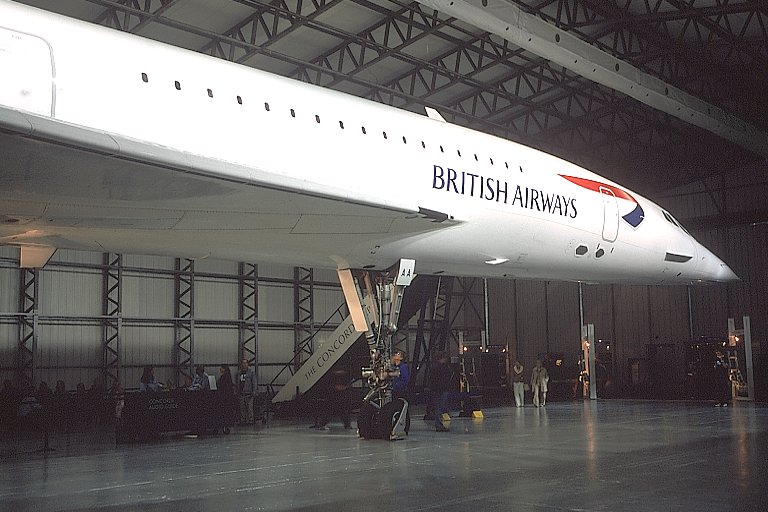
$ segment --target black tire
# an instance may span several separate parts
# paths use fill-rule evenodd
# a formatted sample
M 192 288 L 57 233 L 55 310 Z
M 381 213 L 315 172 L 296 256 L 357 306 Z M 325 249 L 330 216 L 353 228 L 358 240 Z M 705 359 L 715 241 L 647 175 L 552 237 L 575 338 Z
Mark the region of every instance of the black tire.
M 404 402 L 402 399 L 397 399 L 385 405 L 379 412 L 376 424 L 376 432 L 378 438 L 389 440 L 394 426 L 398 421 L 403 410 Z
M 365 439 L 371 439 L 376 437 L 376 428 L 378 413 L 378 409 L 366 401 L 360 409 L 358 416 L 358 432 L 359 436 Z

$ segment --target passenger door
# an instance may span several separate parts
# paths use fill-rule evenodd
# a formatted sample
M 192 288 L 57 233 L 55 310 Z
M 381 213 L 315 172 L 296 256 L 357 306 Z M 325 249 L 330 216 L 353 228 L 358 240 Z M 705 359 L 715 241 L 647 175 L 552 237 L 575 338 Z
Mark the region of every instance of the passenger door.
M 615 242 L 618 236 L 619 220 L 619 214 L 617 200 L 612 190 L 604 187 L 599 188 L 603 200 L 604 212 L 604 221 L 602 235 L 604 241 L 609 242 Z
M 54 116 L 54 71 L 52 51 L 47 42 L 35 36 L 6 29 L 0 27 L 0 95 L 0 104 L 21 110 L 47 116 Z

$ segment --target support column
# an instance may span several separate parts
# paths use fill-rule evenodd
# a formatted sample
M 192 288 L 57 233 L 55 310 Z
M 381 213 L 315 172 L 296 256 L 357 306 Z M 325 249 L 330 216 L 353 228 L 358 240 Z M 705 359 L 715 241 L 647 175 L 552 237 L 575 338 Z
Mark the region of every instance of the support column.
M 238 334 L 239 340 L 238 350 L 239 360 L 247 359 L 250 365 L 254 367 L 256 373 L 257 383 L 259 383 L 258 332 L 259 325 L 258 312 L 258 266 L 254 264 L 241 262 L 239 266 L 238 286 L 239 292 L 239 330 Z
M 38 281 L 38 275 L 39 269 L 20 268 L 20 277 L 19 310 L 21 314 L 19 318 L 19 337 L 17 371 L 17 384 L 23 389 L 34 386 L 34 358 L 37 345 L 39 320 L 37 299 L 39 290 Z
M 189 259 L 177 259 L 175 261 L 175 330 L 176 384 L 180 386 L 183 378 L 194 375 L 194 363 L 193 359 L 194 349 L 194 261 Z
M 315 331 L 314 316 L 313 269 L 302 267 L 294 267 L 294 331 L 295 335 L 294 348 L 294 371 L 297 371 L 314 351 L 312 338 Z
M 597 378 L 595 364 L 595 357 L 596 347 L 594 331 L 594 325 L 592 324 L 582 325 L 582 346 L 584 361 L 585 362 L 589 380 L 589 397 L 592 401 L 597 399 Z
M 122 327 L 122 258 L 121 254 L 105 253 L 103 258 L 102 313 L 104 317 L 103 324 L 103 369 L 106 387 L 110 389 L 114 382 L 120 380 L 120 343 Z

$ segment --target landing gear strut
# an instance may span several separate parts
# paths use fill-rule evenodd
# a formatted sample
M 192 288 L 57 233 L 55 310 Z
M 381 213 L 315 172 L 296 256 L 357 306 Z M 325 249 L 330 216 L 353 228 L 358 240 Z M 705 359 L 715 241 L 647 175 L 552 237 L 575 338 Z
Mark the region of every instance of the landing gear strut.
M 413 270 L 415 262 L 411 260 L 401 260 L 396 272 L 389 271 L 375 275 L 375 283 L 371 282 L 372 274 L 367 271 L 358 276 L 355 293 L 366 307 L 368 329 L 366 333 L 370 357 L 370 365 L 363 369 L 363 377 L 367 379 L 369 390 L 364 399 L 358 418 L 358 432 L 361 437 L 367 439 L 383 439 L 392 440 L 402 438 L 407 429 L 406 422 L 409 403 L 401 398 L 392 400 L 391 380 L 399 375 L 399 371 L 391 363 L 394 340 L 403 292 L 414 276 Z M 364 291 L 361 295 L 359 291 L 361 280 L 364 286 Z M 348 291 L 344 291 L 350 303 Z

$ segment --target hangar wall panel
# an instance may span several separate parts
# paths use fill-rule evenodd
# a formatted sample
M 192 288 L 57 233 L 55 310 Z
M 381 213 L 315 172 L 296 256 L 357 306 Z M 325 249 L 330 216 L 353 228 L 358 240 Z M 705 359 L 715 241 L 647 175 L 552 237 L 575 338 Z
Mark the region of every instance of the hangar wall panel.
M 651 316 L 651 323 L 650 327 L 653 339 L 669 340 L 678 343 L 686 343 L 689 339 L 688 288 L 683 286 L 667 286 L 663 287 L 648 287 Z
M 321 282 L 332 283 L 338 283 L 338 276 L 336 271 L 332 269 L 314 269 L 313 274 L 315 281 Z
M 580 332 L 578 283 L 562 282 L 546 282 L 547 302 L 547 334 L 549 342 L 549 351 L 562 353 L 569 359 L 574 354 L 578 354 L 580 347 Z
M 238 284 L 236 280 L 230 279 L 221 279 L 201 278 L 195 277 L 194 285 L 195 299 L 194 306 L 196 318 L 208 320 L 237 320 L 238 314 Z M 197 273 L 197 266 L 195 270 Z
M 196 273 L 221 274 L 231 275 L 233 276 L 238 274 L 238 263 L 234 262 L 211 259 L 200 259 L 195 261 L 194 268 Z
M 51 258 L 48 264 L 53 264 L 60 263 L 64 264 L 69 263 L 91 265 L 101 265 L 103 261 L 103 257 L 102 253 L 94 252 L 77 251 L 57 250 Z
M 516 292 L 516 281 L 488 279 L 489 311 L 489 339 L 495 344 L 502 344 L 507 346 L 510 354 L 517 358 L 518 345 L 516 329 L 517 321 L 517 310 L 515 306 Z
M 292 359 L 293 355 L 294 339 L 294 334 L 293 330 L 264 329 L 259 331 L 259 363 L 284 363 Z
M 457 278 L 454 282 L 450 316 L 452 320 L 451 331 L 464 331 L 465 343 L 479 346 L 481 341 L 481 331 L 485 330 L 484 305 L 485 300 L 483 279 L 475 278 Z M 450 352 L 455 355 L 456 347 Z
M 132 267 L 144 269 L 151 269 L 174 270 L 175 259 L 171 257 L 163 256 L 125 254 L 127 255 L 123 255 L 123 265 L 126 267 Z
M 133 272 L 124 272 L 123 281 L 123 316 L 130 318 L 141 318 L 172 319 L 174 315 L 174 303 L 175 285 L 172 276 L 156 274 L 140 274 Z
M 101 341 L 101 328 L 97 325 L 44 325 L 39 326 L 38 341 L 34 357 L 36 382 L 45 381 L 53 388 L 56 380 L 61 379 L 73 386 L 78 382 L 84 382 L 88 388 L 102 364 Z
M 328 288 L 315 286 L 314 291 L 314 303 L 315 321 L 318 325 L 326 321 L 344 302 L 344 298 L 340 288 Z M 334 318 L 334 324 L 340 323 L 341 317 Z
M 519 355 L 527 368 L 531 368 L 536 359 L 540 353 L 548 352 L 548 341 L 546 337 L 546 323 L 545 292 L 544 281 L 517 281 L 518 338 Z
M 19 305 L 19 285 L 20 273 L 18 269 L 0 262 L 0 313 L 10 313 L 17 312 Z
M 102 280 L 101 272 L 87 271 L 58 270 L 54 271 L 45 269 L 39 273 L 38 282 L 39 287 L 38 308 L 40 314 L 56 316 L 100 316 L 102 312 L 101 286 Z
M 121 359 L 124 367 L 162 366 L 171 364 L 174 352 L 174 330 L 172 325 L 160 326 L 148 324 L 129 324 L 123 326 L 121 345 Z
M 13 380 L 15 377 L 15 367 L 18 355 L 17 349 L 18 345 L 18 326 L 14 323 L 12 324 L 0 323 L 0 379 L 4 380 L 9 379 Z
M 201 364 L 205 366 L 208 374 L 218 376 L 218 366 L 225 364 L 231 366 L 238 365 L 238 331 L 236 327 L 227 328 L 219 327 L 198 326 L 195 329 L 194 365 Z
M 293 286 L 286 285 L 259 283 L 259 293 L 258 314 L 260 322 L 271 322 L 292 323 L 294 320 L 294 295 Z
M 615 290 L 613 286 L 609 285 L 582 285 L 584 313 L 584 324 L 594 324 L 595 334 L 596 338 L 615 341 L 616 335 L 615 323 L 614 298 Z
M 271 262 L 266 264 L 259 264 L 259 276 L 268 276 L 271 278 L 276 278 L 289 280 L 293 280 L 294 276 L 294 267 L 272 264 Z
M 616 333 L 616 339 L 614 343 L 617 358 L 625 361 L 629 358 L 645 357 L 644 347 L 652 340 L 649 295 L 648 287 L 642 286 L 614 285 L 614 304 L 616 319 L 615 329 Z

